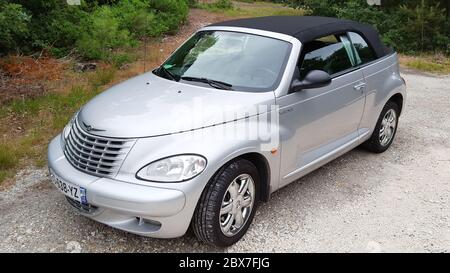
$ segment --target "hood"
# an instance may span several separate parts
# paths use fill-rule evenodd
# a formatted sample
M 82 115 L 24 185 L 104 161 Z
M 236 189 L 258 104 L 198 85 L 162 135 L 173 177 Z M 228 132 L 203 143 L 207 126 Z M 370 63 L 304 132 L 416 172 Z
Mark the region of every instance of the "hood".
M 90 132 L 98 136 L 132 138 L 158 136 L 186 131 L 240 119 L 260 113 L 266 112 L 275 101 L 273 92 L 258 93 L 223 90 L 176 82 L 161 78 L 152 73 L 148 72 L 112 87 L 94 98 L 83 107 L 78 116 L 79 123 L 94 129 Z

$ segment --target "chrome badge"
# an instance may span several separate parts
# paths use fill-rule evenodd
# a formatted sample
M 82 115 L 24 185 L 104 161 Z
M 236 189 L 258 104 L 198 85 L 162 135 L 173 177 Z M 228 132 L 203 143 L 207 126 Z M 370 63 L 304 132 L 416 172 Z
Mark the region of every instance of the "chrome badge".
M 83 128 L 85 131 L 90 132 L 95 132 L 104 131 L 106 130 L 98 129 L 94 128 L 93 126 L 89 125 L 84 122 L 82 122 Z

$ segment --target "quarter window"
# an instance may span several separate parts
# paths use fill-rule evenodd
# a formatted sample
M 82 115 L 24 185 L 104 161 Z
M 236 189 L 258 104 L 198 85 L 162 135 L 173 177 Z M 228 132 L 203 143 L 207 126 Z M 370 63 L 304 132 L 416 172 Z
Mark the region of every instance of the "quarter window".
M 373 50 L 362 37 L 358 34 L 353 32 L 349 32 L 348 35 L 350 39 L 350 40 L 355 48 L 357 53 L 356 60 L 358 65 L 370 62 L 376 59 L 376 58 L 375 54 Z
M 349 48 L 349 43 L 345 44 L 346 40 L 344 40 L 339 36 L 331 35 L 306 43 L 304 46 L 302 55 L 303 59 L 300 69 L 300 78 L 303 79 L 307 73 L 313 70 L 322 70 L 332 75 L 351 68 L 353 64 L 349 56 L 350 51 Z

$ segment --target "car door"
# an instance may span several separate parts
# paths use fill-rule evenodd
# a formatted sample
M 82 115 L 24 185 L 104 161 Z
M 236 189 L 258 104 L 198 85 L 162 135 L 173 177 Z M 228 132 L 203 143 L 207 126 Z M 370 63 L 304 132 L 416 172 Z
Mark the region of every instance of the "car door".
M 350 43 L 346 35 L 332 35 L 304 44 L 296 73 L 300 80 L 311 70 L 324 70 L 332 76 L 331 84 L 325 87 L 312 89 L 306 89 L 280 97 L 277 101 L 280 108 L 280 136 L 282 151 L 280 170 L 280 186 L 283 186 L 332 159 L 340 153 L 352 148 L 358 144 L 358 128 L 364 108 L 364 78 L 362 72 L 356 68 L 355 61 L 353 57 Z

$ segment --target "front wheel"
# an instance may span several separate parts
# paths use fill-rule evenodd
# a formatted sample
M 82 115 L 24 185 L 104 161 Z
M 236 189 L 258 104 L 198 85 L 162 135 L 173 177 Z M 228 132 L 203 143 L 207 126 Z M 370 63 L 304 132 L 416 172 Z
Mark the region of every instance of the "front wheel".
M 240 239 L 246 232 L 251 223 L 257 208 L 259 195 L 259 175 L 256 167 L 250 161 L 243 159 L 238 159 L 221 168 L 208 184 L 202 194 L 193 217 L 192 226 L 195 234 L 200 240 L 209 244 L 223 247 L 232 245 Z
M 381 153 L 387 150 L 393 142 L 397 129 L 399 113 L 399 106 L 395 103 L 389 100 L 384 107 L 377 122 L 376 126 L 372 135 L 370 139 L 366 141 L 363 145 L 363 147 L 370 151 L 377 153 Z

